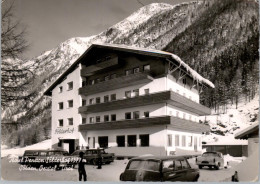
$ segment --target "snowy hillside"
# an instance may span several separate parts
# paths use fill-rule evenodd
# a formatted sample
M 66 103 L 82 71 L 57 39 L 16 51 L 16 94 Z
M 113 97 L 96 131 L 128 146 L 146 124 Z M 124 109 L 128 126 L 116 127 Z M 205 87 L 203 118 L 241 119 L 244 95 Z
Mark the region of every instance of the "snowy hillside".
M 202 120 L 206 120 L 210 126 L 211 127 L 211 131 L 210 135 L 205 135 L 203 139 L 203 141 L 210 144 L 210 143 L 219 144 L 238 144 L 242 143 L 243 144 L 247 143 L 247 141 L 242 140 L 236 140 L 234 139 L 234 135 L 244 129 L 251 125 L 259 122 L 258 111 L 259 113 L 259 96 L 256 96 L 252 101 L 246 104 L 242 102 L 238 104 L 238 108 L 236 109 L 235 105 L 231 106 L 233 105 L 228 106 L 227 112 L 222 114 L 215 114 L 210 116 L 202 117 L 201 118 Z

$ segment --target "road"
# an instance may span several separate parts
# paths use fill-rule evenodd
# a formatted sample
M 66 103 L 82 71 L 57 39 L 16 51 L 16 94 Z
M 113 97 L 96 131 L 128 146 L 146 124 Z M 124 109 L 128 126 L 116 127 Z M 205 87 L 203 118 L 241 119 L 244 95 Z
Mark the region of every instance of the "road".
M 78 173 L 77 169 L 67 170 L 52 171 L 26 170 L 22 170 L 21 164 L 15 163 L 10 163 L 10 159 L 4 156 L 1 160 L 1 175 L 3 180 L 20 181 L 78 181 Z M 88 177 L 88 181 L 119 181 L 119 175 L 123 172 L 128 160 L 115 160 L 114 162 L 108 165 L 103 165 L 101 170 L 97 169 L 96 170 L 96 166 L 90 165 L 86 165 L 86 170 Z M 199 181 L 225 181 L 223 180 L 229 181 L 230 177 L 234 172 L 233 168 L 216 170 L 212 169 L 211 170 L 206 167 L 200 170 L 200 176 Z M 235 164 L 236 163 L 230 163 L 231 166 Z M 191 166 L 196 167 L 192 163 Z

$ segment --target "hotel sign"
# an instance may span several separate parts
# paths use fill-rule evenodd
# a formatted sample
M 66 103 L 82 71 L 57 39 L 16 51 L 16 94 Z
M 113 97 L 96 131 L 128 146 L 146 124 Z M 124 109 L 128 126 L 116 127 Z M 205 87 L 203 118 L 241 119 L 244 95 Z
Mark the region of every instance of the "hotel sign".
M 74 126 L 73 128 L 67 128 L 65 129 L 61 128 L 57 128 L 54 133 L 55 134 L 73 134 L 74 130 Z

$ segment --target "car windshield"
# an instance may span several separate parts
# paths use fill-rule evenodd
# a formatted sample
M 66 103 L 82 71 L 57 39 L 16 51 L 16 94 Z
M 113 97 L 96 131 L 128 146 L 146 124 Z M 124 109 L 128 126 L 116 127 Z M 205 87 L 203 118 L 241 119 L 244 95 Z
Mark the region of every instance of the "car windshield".
M 203 153 L 202 155 L 203 157 L 214 156 L 218 156 L 218 154 L 216 153 Z
M 160 163 L 157 161 L 149 161 L 135 160 L 131 162 L 128 168 L 128 170 L 141 170 L 139 169 L 146 170 L 155 171 L 159 171 L 159 167 Z
M 30 152 L 25 152 L 24 155 L 27 156 L 37 156 L 38 154 L 37 150 L 36 152 L 34 152 L 28 151 Z

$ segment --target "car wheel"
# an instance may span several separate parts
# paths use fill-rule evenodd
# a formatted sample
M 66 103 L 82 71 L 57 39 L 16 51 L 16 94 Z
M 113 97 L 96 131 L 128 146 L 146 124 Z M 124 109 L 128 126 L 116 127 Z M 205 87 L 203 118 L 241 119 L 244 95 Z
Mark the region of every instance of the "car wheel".
M 218 170 L 219 170 L 220 164 L 219 162 L 216 167 L 215 165 L 215 169 Z
M 199 165 L 199 169 L 202 169 L 203 166 L 201 165 Z
M 197 174 L 194 180 L 194 182 L 197 182 L 199 178 L 199 174 L 198 176 Z

